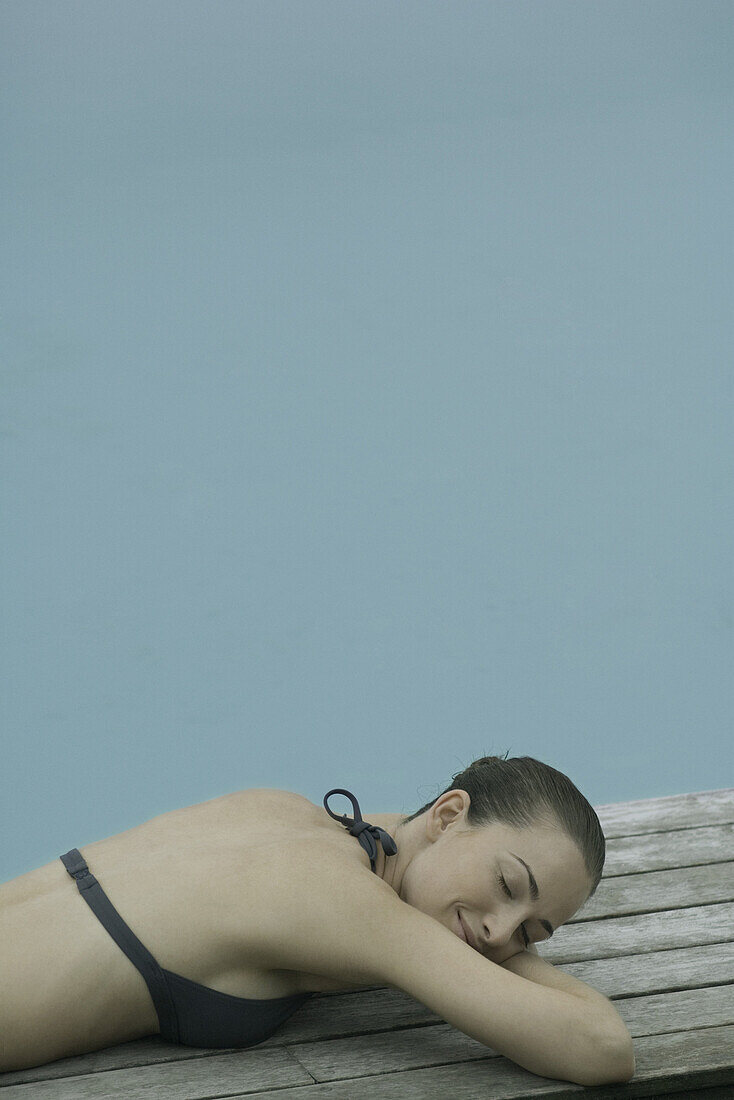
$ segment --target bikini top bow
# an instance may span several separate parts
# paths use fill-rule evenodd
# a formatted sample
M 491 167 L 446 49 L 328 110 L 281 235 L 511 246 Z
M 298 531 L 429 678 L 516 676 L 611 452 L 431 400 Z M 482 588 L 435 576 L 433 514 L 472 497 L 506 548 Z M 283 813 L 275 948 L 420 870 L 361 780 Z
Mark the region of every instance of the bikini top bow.
M 375 864 L 377 853 L 377 839 L 381 843 L 386 856 L 396 855 L 398 850 L 396 843 L 391 835 L 378 826 L 363 821 L 358 801 L 352 793 L 344 789 L 337 788 L 329 791 L 325 796 L 323 802 L 325 809 L 333 819 L 337 820 L 345 826 L 350 834 L 357 837 L 360 843 L 370 857 L 372 871 L 375 871 Z M 350 819 L 347 815 L 339 815 L 334 813 L 329 809 L 328 802 L 329 797 L 336 793 L 343 794 L 351 800 L 354 811 L 354 819 Z

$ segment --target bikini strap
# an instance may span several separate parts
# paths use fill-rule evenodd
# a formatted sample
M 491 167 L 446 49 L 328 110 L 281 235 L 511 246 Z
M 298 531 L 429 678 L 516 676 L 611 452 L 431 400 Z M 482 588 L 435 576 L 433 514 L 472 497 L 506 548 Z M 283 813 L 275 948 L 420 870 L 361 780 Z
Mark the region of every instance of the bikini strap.
M 140 972 L 148 987 L 159 1020 L 161 1035 L 170 1041 L 179 1043 L 179 1029 L 177 1013 L 169 987 L 159 964 L 127 925 L 102 889 L 101 885 L 93 874 L 79 849 L 74 848 L 59 857 L 70 875 L 76 882 L 79 892 L 110 936 Z
M 395 841 L 391 835 L 378 826 L 367 823 L 363 820 L 358 802 L 354 795 L 346 789 L 337 788 L 329 791 L 325 796 L 323 802 L 325 809 L 333 819 L 338 821 L 345 826 L 350 834 L 357 837 L 361 845 L 369 856 L 373 873 L 377 854 L 377 839 L 381 843 L 386 856 L 391 856 L 397 854 L 398 849 Z M 345 815 L 338 815 L 331 811 L 328 805 L 329 796 L 339 793 L 344 795 L 351 800 L 354 811 L 354 820 Z

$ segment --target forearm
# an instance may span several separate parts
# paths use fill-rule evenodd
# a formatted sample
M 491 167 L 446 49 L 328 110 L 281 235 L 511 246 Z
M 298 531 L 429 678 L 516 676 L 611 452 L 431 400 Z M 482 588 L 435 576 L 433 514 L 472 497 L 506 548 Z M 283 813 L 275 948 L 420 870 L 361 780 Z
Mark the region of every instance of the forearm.
M 527 949 L 516 954 L 501 964 L 503 968 L 519 976 L 536 983 L 560 990 L 585 1000 L 590 1007 L 592 1013 L 622 1035 L 629 1034 L 612 1001 L 592 987 L 549 963 L 535 952 Z
M 538 956 L 536 952 L 522 951 L 502 964 L 503 968 L 536 984 L 545 986 L 572 997 L 579 1003 L 586 1027 L 590 1029 L 619 1065 L 622 1076 L 617 1080 L 627 1080 L 634 1075 L 635 1065 L 632 1037 L 612 1001 L 590 986 L 553 966 Z
M 523 997 L 525 1023 L 521 1029 L 513 1028 L 510 1034 L 499 1028 L 497 1050 L 534 1074 L 571 1081 L 586 1086 L 602 1085 L 627 1081 L 634 1075 L 635 1065 L 631 1038 L 616 1011 L 612 1008 L 616 1022 L 611 1026 L 608 1009 L 597 1001 L 558 989 L 530 984 Z

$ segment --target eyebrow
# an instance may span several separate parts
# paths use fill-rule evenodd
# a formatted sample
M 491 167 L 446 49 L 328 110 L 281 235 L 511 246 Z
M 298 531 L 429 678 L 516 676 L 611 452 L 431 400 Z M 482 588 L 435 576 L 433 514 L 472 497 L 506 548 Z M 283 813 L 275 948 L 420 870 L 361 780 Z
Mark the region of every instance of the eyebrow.
M 539 898 L 539 889 L 531 869 L 523 859 L 514 853 L 509 853 L 522 864 L 526 869 L 528 875 L 531 899 L 536 900 Z M 539 919 L 539 923 L 549 932 L 549 938 L 553 935 L 554 931 L 553 926 L 546 920 Z

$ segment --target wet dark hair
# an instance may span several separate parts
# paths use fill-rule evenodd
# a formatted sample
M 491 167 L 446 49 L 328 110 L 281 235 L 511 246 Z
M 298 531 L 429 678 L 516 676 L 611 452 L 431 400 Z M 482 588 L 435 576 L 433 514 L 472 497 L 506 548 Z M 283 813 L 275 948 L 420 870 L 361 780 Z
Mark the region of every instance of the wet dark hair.
M 597 815 L 592 806 L 565 774 L 534 758 L 526 756 L 507 759 L 506 757 L 484 756 L 453 776 L 452 782 L 440 794 L 402 821 L 402 826 L 429 810 L 440 796 L 450 790 L 462 789 L 469 794 L 471 801 L 467 816 L 468 825 L 476 828 L 498 822 L 520 829 L 539 824 L 559 825 L 577 845 L 592 883 L 587 899 L 594 894 L 601 879 L 605 860 L 605 837 Z

